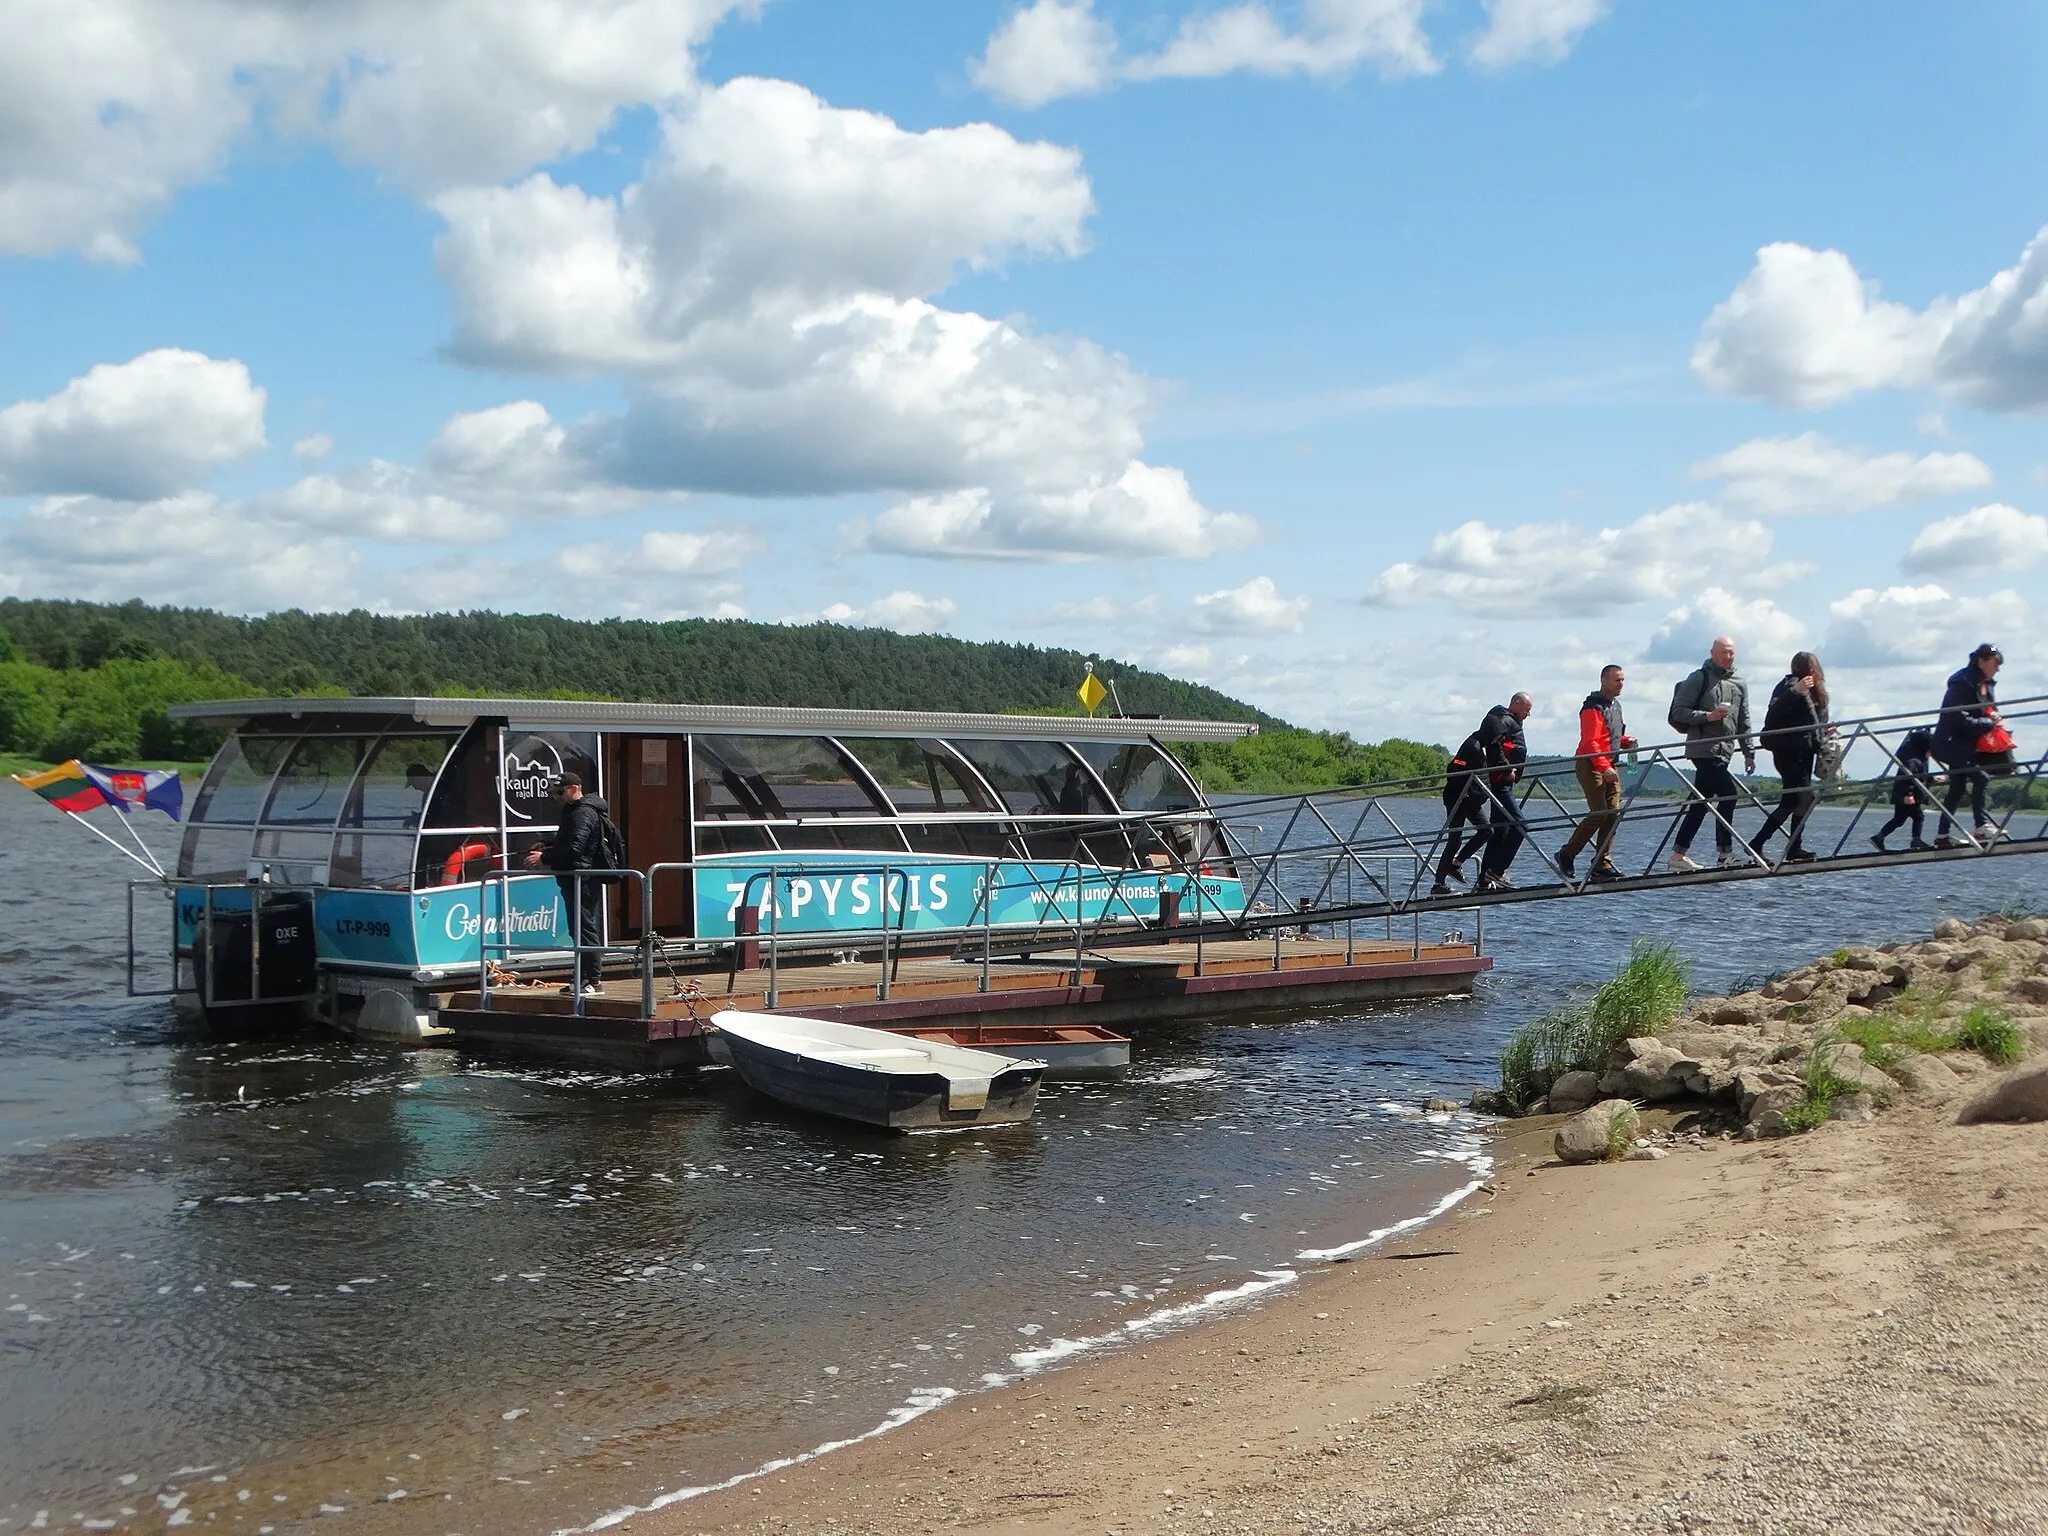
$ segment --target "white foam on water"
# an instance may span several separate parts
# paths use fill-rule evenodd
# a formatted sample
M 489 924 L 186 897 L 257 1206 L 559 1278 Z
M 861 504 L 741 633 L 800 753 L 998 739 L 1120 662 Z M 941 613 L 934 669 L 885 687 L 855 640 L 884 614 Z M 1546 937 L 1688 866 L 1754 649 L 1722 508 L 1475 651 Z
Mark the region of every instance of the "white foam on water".
M 575 1536 L 608 1529 L 638 1515 L 650 1513 L 704 1495 L 725 1490 L 881 1436 L 937 1408 L 960 1394 L 951 1387 L 926 1387 L 915 1390 L 877 1426 L 858 1435 L 827 1443 L 789 1457 L 776 1459 L 715 1484 L 673 1490 L 663 1493 L 644 1505 L 626 1507 L 607 1512 L 585 1526 L 557 1530 L 552 1536 Z
M 1299 1263 L 1327 1262 L 1350 1257 L 1437 1220 L 1490 1182 L 1494 1161 L 1481 1138 L 1466 1134 L 1449 1148 L 1434 1150 L 1426 1154 L 1429 1158 L 1461 1164 L 1472 1172 L 1469 1181 L 1446 1194 L 1428 1211 L 1375 1230 L 1356 1240 L 1327 1248 L 1301 1250 L 1294 1256 Z

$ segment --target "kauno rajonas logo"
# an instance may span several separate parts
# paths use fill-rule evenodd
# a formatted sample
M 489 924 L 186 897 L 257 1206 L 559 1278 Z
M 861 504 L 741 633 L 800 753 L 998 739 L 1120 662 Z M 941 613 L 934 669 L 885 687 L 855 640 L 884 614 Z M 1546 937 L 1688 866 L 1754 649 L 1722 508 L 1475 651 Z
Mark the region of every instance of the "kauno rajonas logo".
M 548 792 L 550 783 L 563 774 L 562 758 L 553 745 L 544 740 L 534 739 L 508 749 L 503 766 L 504 796 L 508 817 L 529 823 L 549 807 Z

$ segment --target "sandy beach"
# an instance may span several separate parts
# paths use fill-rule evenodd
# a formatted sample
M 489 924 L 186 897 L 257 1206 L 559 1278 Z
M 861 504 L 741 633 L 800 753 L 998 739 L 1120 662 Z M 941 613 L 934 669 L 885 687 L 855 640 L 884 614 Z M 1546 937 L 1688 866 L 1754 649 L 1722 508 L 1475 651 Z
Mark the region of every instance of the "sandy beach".
M 882 1438 L 626 1523 L 636 1531 L 1399 1532 L 2037 1532 L 2048 1527 L 2048 1326 L 2041 1317 L 2048 1232 L 2048 1126 L 1955 1125 L 1955 1103 L 1920 1100 L 1868 1121 L 1777 1141 L 1708 1140 L 1660 1160 L 1565 1167 L 1550 1159 L 1551 1119 L 1500 1125 L 1494 1182 L 1453 1213 L 1374 1256 L 1316 1271 L 1249 1311 L 1002 1391 L 962 1399 Z

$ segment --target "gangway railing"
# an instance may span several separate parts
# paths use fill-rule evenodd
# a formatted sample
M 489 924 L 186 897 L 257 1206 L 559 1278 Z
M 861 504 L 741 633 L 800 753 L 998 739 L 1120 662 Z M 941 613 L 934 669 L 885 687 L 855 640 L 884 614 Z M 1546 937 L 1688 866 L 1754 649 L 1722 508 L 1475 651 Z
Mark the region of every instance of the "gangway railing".
M 1847 823 L 1831 829 L 1832 841 L 1801 859 L 1771 858 L 1741 821 L 1747 813 L 1769 814 L 1767 782 L 1736 777 L 1736 809 L 1726 821 L 1713 797 L 1700 793 L 1682 740 L 1627 751 L 1618 824 L 1630 837 L 1623 855 L 1640 862 L 1613 879 L 1595 878 L 1593 859 L 1568 874 L 1559 860 L 1560 845 L 1589 813 L 1578 806 L 1577 757 L 1530 762 L 1514 785 L 1491 785 L 1482 770 L 1472 792 L 1484 797 L 1496 826 L 1506 819 L 1517 829 L 1524 872 L 1532 858 L 1543 870 L 1538 881 L 1494 890 L 1439 891 L 1435 880 L 1454 829 L 1448 824 L 1447 773 L 1311 793 L 1256 796 L 1213 807 L 1246 893 L 1247 915 L 1209 930 L 1245 933 L 1300 921 L 1341 922 L 1553 899 L 2048 851 L 2048 753 L 1998 769 L 1973 763 L 1916 770 L 1901 762 L 1897 745 L 1910 731 L 1932 727 L 1932 718 L 1922 711 L 1843 720 L 1830 728 L 1834 772 L 1815 781 L 1813 803 L 1790 818 L 1805 833 L 1815 832 L 1814 810 L 1851 810 Z M 1862 852 L 1873 809 L 1903 784 L 1913 792 L 1925 817 L 1956 813 L 1949 846 Z M 1730 866 L 1673 871 L 1667 863 L 1680 821 L 1694 808 L 1700 813 L 1696 837 L 1711 827 L 1728 831 L 1733 861 Z M 2048 733 L 2048 695 L 2001 704 L 2001 721 L 2016 734 Z M 1256 852 L 1235 828 L 1254 817 L 1281 830 L 1265 852 Z M 1148 818 L 1169 848 L 1173 827 L 1208 818 L 1184 811 Z M 1319 861 L 1326 874 L 1307 889 L 1288 873 Z M 1972 807 L 1980 783 L 1985 793 L 1986 821 L 1978 824 Z M 1338 871 L 1351 887 L 1336 895 Z M 1417 814 L 1433 798 L 1441 809 Z

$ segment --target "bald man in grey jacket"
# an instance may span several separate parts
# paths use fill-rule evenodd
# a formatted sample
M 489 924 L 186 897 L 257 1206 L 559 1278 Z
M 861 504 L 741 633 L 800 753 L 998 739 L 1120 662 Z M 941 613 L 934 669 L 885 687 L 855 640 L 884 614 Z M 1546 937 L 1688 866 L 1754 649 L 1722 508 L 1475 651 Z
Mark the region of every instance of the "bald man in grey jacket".
M 1724 635 L 1713 640 L 1708 659 L 1674 689 L 1668 724 L 1686 735 L 1686 757 L 1693 763 L 1695 795 L 1679 823 L 1668 869 L 1677 874 L 1702 868 L 1688 853 L 1711 804 L 1716 813 L 1717 865 L 1726 868 L 1739 862 L 1734 853 L 1733 816 L 1739 793 L 1729 767 L 1738 745 L 1744 756 L 1746 774 L 1755 774 L 1756 762 L 1746 683 L 1735 672 L 1736 648 L 1732 638 Z

